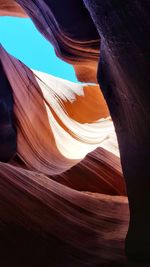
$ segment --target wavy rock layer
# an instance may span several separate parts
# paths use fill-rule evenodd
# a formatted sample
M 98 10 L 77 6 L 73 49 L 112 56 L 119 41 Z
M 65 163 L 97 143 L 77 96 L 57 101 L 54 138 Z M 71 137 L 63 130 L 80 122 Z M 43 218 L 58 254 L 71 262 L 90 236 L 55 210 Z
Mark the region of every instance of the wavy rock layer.
M 37 266 L 37 264 L 56 266 L 92 266 L 96 264 L 112 262 L 126 262 L 123 246 L 128 224 L 128 205 L 123 177 L 120 165 L 118 147 L 113 125 L 104 100 L 97 85 L 76 84 L 42 73 L 28 69 L 24 64 L 11 56 L 1 47 L 0 52 L 2 65 L 13 92 L 14 104 L 14 112 L 17 131 L 17 156 L 8 164 L 0 163 L 0 231 L 1 239 L 0 244 L 2 253 L 1 262 L 5 267 L 11 263 L 18 267 L 20 259 L 26 257 L 21 266 Z M 98 149 L 85 156 L 86 154 L 96 148 Z M 5 254 L 9 252 L 9 259 Z
M 42 172 L 52 175 L 60 173 L 71 167 L 81 160 L 87 153 L 99 146 L 109 148 L 109 144 L 111 139 L 111 135 L 114 136 L 114 149 L 118 153 L 117 143 L 115 137 L 113 125 L 109 117 L 105 119 L 109 114 L 104 100 L 101 94 L 98 86 L 92 86 L 77 84 L 59 79 L 52 76 L 29 70 L 26 66 L 14 58 L 10 56 L 1 48 L 1 60 L 12 88 L 14 97 L 14 111 L 16 119 L 18 136 L 17 137 L 17 150 L 22 159 L 29 165 Z
M 18 2 L 32 19 L 37 27 L 54 46 L 58 56 L 74 65 L 77 74 L 79 79 L 94 82 L 96 81 L 97 64 L 99 56 L 99 44 L 101 49 L 98 73 L 98 80 L 108 105 L 115 127 L 118 138 L 122 164 L 127 184 L 131 215 L 129 231 L 127 237 L 126 250 L 129 256 L 135 259 L 149 260 L 150 221 L 149 210 L 149 174 L 150 151 L 148 134 L 150 129 L 149 111 L 149 103 L 150 97 L 148 88 L 149 80 L 149 67 L 147 59 L 149 48 L 149 14 L 150 6 L 149 1 L 134 0 L 130 1 L 113 1 L 85 0 L 89 13 L 85 10 L 82 1 L 72 1 L 71 6 L 69 1 L 64 1 L 64 6 L 59 8 L 61 2 L 55 1 L 38 1 L 18 0 Z M 55 182 L 50 183 L 52 190 L 53 199 L 62 200 L 61 195 L 66 193 L 66 189 L 71 195 L 71 201 L 75 195 L 75 202 L 79 204 L 78 209 L 82 210 L 83 222 L 79 213 L 74 212 L 74 203 L 70 202 L 70 195 L 65 195 L 65 206 L 61 200 L 62 209 L 58 208 L 53 214 L 51 200 L 44 199 L 44 205 L 48 208 L 45 212 L 46 216 L 41 223 L 37 222 L 36 211 L 41 206 L 27 205 L 31 218 L 32 222 L 28 227 L 37 232 L 38 226 L 41 230 L 40 236 L 50 233 L 49 245 L 53 243 L 61 245 L 70 252 L 69 257 L 62 263 L 66 266 L 95 266 L 103 262 L 107 263 L 115 260 L 125 262 L 122 243 L 127 226 L 128 214 L 126 207 L 123 203 L 126 198 L 120 197 L 116 205 L 116 197 L 109 197 L 105 194 L 115 194 L 116 185 L 113 171 L 109 186 L 106 181 L 107 177 L 103 174 L 100 179 L 100 190 L 104 190 L 105 195 L 77 191 L 84 188 L 78 185 L 77 181 L 71 173 L 71 179 L 67 178 L 72 169 L 59 178 L 67 187 L 59 184 L 60 191 L 56 195 Z M 50 129 L 54 149 L 52 153 L 56 158 L 47 163 L 41 153 L 34 159 L 35 149 L 29 152 L 30 158 L 25 158 L 26 151 L 18 150 L 29 169 L 33 168 L 31 162 L 35 161 L 35 173 L 28 172 L 26 176 L 32 180 L 37 171 L 41 171 L 48 175 L 55 174 L 54 179 L 58 181 L 59 177 L 52 166 L 57 165 L 58 175 L 81 160 L 92 147 L 101 145 L 107 152 L 104 169 L 111 169 L 111 164 L 107 165 L 109 144 L 99 139 L 100 135 L 96 130 L 99 113 L 97 112 L 86 122 L 85 113 L 81 116 L 72 112 L 74 104 L 66 103 L 61 93 L 57 94 L 55 90 L 51 95 L 55 96 L 48 106 L 47 92 L 41 86 L 43 75 L 25 69 L 20 65 L 30 81 L 25 87 L 41 88 L 43 100 L 39 107 L 44 108 L 42 113 L 48 115 L 46 124 L 51 126 L 49 118 L 54 118 L 55 126 L 59 125 L 73 140 L 78 140 L 82 149 L 80 158 L 70 146 L 66 147 L 56 134 Z M 7 169 L 10 173 L 9 180 L 13 176 L 11 168 L 15 168 L 15 186 L 17 185 L 16 178 L 19 183 L 19 189 L 15 194 L 19 196 L 20 191 L 26 192 L 25 184 L 21 184 L 26 166 L 23 170 L 18 167 L 7 166 L 3 164 L 2 169 L 6 167 L 2 176 L 8 185 L 13 182 L 7 180 Z M 90 174 L 96 169 L 96 153 L 102 165 L 103 150 L 101 148 L 86 158 L 85 163 L 90 162 Z M 68 109 L 69 125 L 72 125 L 71 120 L 75 121 L 76 129 L 83 129 L 77 132 L 68 127 L 67 120 L 59 118 L 58 114 L 60 110 L 65 118 L 63 111 Z M 19 225 L 27 229 L 27 225 L 23 224 L 21 212 L 15 199 L 14 206 L 18 206 L 14 224 Z M 117 194 L 125 194 L 125 188 L 119 175 Z M 33 187 L 29 186 L 29 194 L 32 195 L 32 189 L 35 189 L 33 204 L 39 196 L 37 188 L 38 180 Z M 50 192 L 47 196 L 51 195 L 47 181 L 42 174 L 40 181 L 44 182 L 44 193 Z M 82 208 L 88 203 L 92 211 L 88 219 Z M 17 85 L 10 72 L 9 81 L 15 94 Z M 2 212 L 2 221 L 10 223 L 9 212 Z M 102 123 L 105 129 L 112 123 L 107 119 L 99 121 L 102 129 Z M 99 201 L 99 207 L 104 207 L 97 216 L 98 206 L 95 207 L 95 199 Z M 53 233 L 50 232 L 49 211 L 53 219 L 52 224 Z M 93 189 L 87 185 L 87 190 L 94 192 L 97 182 L 96 178 Z M 61 98 L 61 109 L 54 109 Z M 82 88 L 85 97 L 88 90 L 87 85 Z M 55 257 L 52 266 L 60 266 Z M 93 133 L 88 127 L 91 123 L 95 133 L 92 139 Z M 65 226 L 63 226 L 62 214 L 65 214 Z M 72 214 L 67 217 L 65 207 Z M 71 229 L 77 233 L 72 239 Z M 83 193 L 85 202 L 79 199 Z M 55 214 L 59 210 L 61 210 L 56 220 Z M 33 91 L 40 100 L 39 92 Z M 64 15 L 67 9 L 68 19 Z M 78 163 L 74 168 L 80 165 L 82 170 L 82 164 Z M 79 172 L 79 167 L 72 172 Z M 75 224 L 80 225 L 78 231 Z M 5 207 L 8 200 L 4 199 Z M 97 218 L 99 223 L 97 233 Z M 21 124 L 29 120 L 26 118 Z M 20 177 L 17 168 L 21 171 Z M 125 212 L 120 214 L 120 209 Z M 96 123 L 92 119 L 96 117 Z M 84 132 L 90 132 L 90 136 Z M 14 160 L 13 164 L 19 164 Z M 86 234 L 82 236 L 82 230 Z M 18 90 L 17 95 L 22 92 Z M 118 213 L 121 219 L 118 220 Z M 77 220 L 74 221 L 74 214 Z M 80 144 L 85 142 L 85 146 Z M 92 163 L 94 158 L 94 168 Z M 63 241 L 66 236 L 67 241 Z M 66 253 L 62 255 L 67 257 Z M 58 237 L 56 233 L 58 229 Z
M 0 16 L 14 16 L 25 17 L 27 16 L 23 9 L 22 10 L 21 6 L 16 3 L 16 1 L 12 0 L 0 0 Z
M 81 190 L 98 192 L 112 194 L 125 194 L 125 192 L 120 164 L 118 147 L 112 123 L 109 117 L 106 119 L 101 119 L 109 115 L 105 102 L 101 94 L 98 86 L 84 85 L 77 84 L 70 82 L 36 71 L 32 71 L 1 48 L 1 60 L 7 76 L 12 87 L 14 99 L 14 112 L 17 130 L 17 154 L 28 167 L 49 175 L 59 175 L 54 177 L 60 181 L 60 173 L 62 177 L 62 183 L 69 185 L 69 183 Z M 83 159 L 88 153 L 97 147 L 101 147 L 90 155 L 82 162 L 74 168 L 64 173 L 65 170 L 69 169 Z M 87 176 L 83 177 L 83 183 L 78 181 L 81 172 L 81 178 L 84 169 L 87 170 Z M 99 184 L 98 188 L 95 187 L 98 182 Z
M 35 266 L 40 262 L 44 266 L 48 266 L 45 264 L 52 264 L 52 266 L 92 266 L 103 262 L 120 261 L 124 261 L 123 242 L 125 234 L 127 230 L 128 216 L 128 206 L 126 197 L 110 196 L 85 192 L 81 192 L 69 188 L 39 173 L 28 171 L 24 169 L 0 163 L 1 188 L 0 192 L 1 198 L 1 207 L 0 218 L 5 226 L 0 225 L 4 232 L 2 236 L 5 241 L 8 240 L 7 247 L 7 252 L 10 248 L 10 255 L 11 259 L 4 259 L 4 263 L 11 261 L 15 258 L 15 262 L 17 265 L 16 256 L 12 254 L 11 249 L 15 254 L 15 249 L 19 250 L 21 254 L 25 256 L 25 260 L 22 261 L 22 265 Z M 16 248 L 12 246 L 12 242 L 10 236 L 14 237 Z M 27 241 L 35 245 L 30 249 L 30 244 L 24 247 Z M 36 255 L 29 254 L 38 250 L 43 247 Z M 18 248 L 18 240 L 22 239 Z M 18 261 L 21 256 L 17 254 Z M 2 254 L 2 259 L 5 257 Z
M 18 0 L 17 3 L 19 3 L 33 21 L 40 32 L 54 45 L 57 56 L 70 63 L 74 66 L 77 76 L 79 80 L 84 81 L 96 82 L 96 72 L 99 55 L 99 51 L 100 41 L 99 35 L 89 14 L 84 5 L 82 0 L 75 0 L 71 1 L 67 0 L 63 1 L 63 6 L 60 1 L 38 0 L 33 1 L 25 0 Z
M 26 0 L 16 1 L 7 0 L 7 1 L 0 0 L 0 14 L 4 15 L 21 16 L 19 17 L 29 16 L 33 21 L 38 29 L 54 46 L 57 56 L 69 63 L 73 65 L 79 80 L 85 82 L 97 82 L 96 74 L 99 55 L 100 40 L 99 35 L 89 14 L 83 3 L 83 1 L 79 0 L 75 0 L 71 1 L 67 0 L 63 1 L 63 6 L 60 1 L 46 1 L 42 0 L 30 1 Z M 71 25 L 77 25 L 74 27 Z

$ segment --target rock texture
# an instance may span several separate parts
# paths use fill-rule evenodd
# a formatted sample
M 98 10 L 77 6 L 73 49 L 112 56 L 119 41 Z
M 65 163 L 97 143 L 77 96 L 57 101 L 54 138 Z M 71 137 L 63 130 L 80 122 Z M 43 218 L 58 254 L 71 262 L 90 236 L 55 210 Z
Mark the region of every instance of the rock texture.
M 82 0 L 72 0 L 74 1 L 64 0 L 63 4 L 59 1 L 52 0 L 37 0 L 33 1 L 25 0 L 18 0 L 17 3 L 19 3 L 33 21 L 41 33 L 54 45 L 57 56 L 58 56 L 69 63 L 73 64 L 78 78 L 79 80 L 84 81 L 96 82 L 96 72 L 99 55 L 99 51 L 100 41 L 99 35 L 89 14 L 87 10 L 84 5 Z
M 121 160 L 124 174 L 126 181 L 130 207 L 130 225 L 127 237 L 126 250 L 130 257 L 150 260 L 149 254 L 150 250 L 150 231 L 149 227 L 150 221 L 149 205 L 150 201 L 150 197 L 148 188 L 150 188 L 150 171 L 149 167 L 150 159 L 150 144 L 149 140 L 150 122 L 150 100 L 149 85 L 150 81 L 149 77 L 150 66 L 148 58 L 150 50 L 150 40 L 149 36 L 150 24 L 149 17 L 150 5 L 149 1 L 123 1 L 107 1 L 87 0 L 86 3 L 101 37 L 100 60 L 98 72 L 98 79 L 109 108 L 115 127 L 118 139 L 121 156 Z
M 10 252 L 14 246 L 7 235 L 8 228 L 13 239 L 16 229 L 20 231 L 16 236 L 17 247 L 22 236 L 25 243 L 31 241 L 35 248 L 36 257 L 30 254 L 32 249 L 26 249 L 26 265 L 36 266 L 41 261 L 43 265 L 62 266 L 114 266 L 149 266 L 145 264 L 131 263 L 126 261 L 123 245 L 128 226 L 128 206 L 125 187 L 120 167 L 119 154 L 112 123 L 108 117 L 109 113 L 104 100 L 97 86 L 77 85 L 63 81 L 29 69 L 1 49 L 1 56 L 3 67 L 2 73 L 14 94 L 14 110 L 18 135 L 17 157 L 8 164 L 1 163 L 1 187 L 0 191 L 2 202 L 0 214 L 1 228 L 5 229 L 2 240 L 10 244 Z M 45 0 L 16 0 L 8 11 L 22 16 L 22 10 L 18 11 L 18 3 L 32 20 L 40 31 L 54 46 L 57 55 L 74 66 L 79 80 L 91 82 L 97 82 L 96 75 L 113 120 L 118 139 L 123 171 L 126 181 L 130 212 L 130 220 L 129 229 L 126 241 L 126 252 L 129 258 L 149 261 L 150 235 L 149 197 L 150 179 L 149 167 L 150 157 L 149 132 L 150 128 L 149 107 L 150 96 L 148 88 L 149 82 L 149 64 L 148 60 L 149 50 L 149 17 L 150 5 L 148 0 L 119 1 L 83 0 L 71 1 L 65 0 L 62 7 L 61 1 Z M 36 256 L 43 246 L 45 249 L 41 255 Z M 92 152 L 84 159 L 85 155 L 97 147 L 96 151 Z M 24 255 L 24 247 L 20 247 L 21 255 Z M 53 252 L 56 247 L 60 258 Z M 1 7 L 1 14 L 6 9 Z M 4 253 L 4 264 L 7 258 Z M 83 110 L 79 114 L 79 107 Z M 48 256 L 52 250 L 51 258 Z M 36 129 L 42 129 L 41 133 Z M 33 258 L 33 264 L 29 261 Z M 48 139 L 52 140 L 50 145 Z
M 5 267 L 8 262 L 14 263 L 17 267 L 21 259 L 22 266 L 54 266 L 91 266 L 102 263 L 119 262 L 125 262 L 124 248 L 123 241 L 127 230 L 128 220 L 128 205 L 126 197 L 112 196 L 101 194 L 94 194 L 86 192 L 79 192 L 61 184 L 47 177 L 42 174 L 26 170 L 19 167 L 14 167 L 8 164 L 0 163 L 0 174 L 1 178 L 0 187 L 1 206 L 0 215 L 1 224 L 0 231 L 2 236 L 0 241 L 1 249 L 5 254 L 1 255 L 1 262 L 5 264 Z M 6 257 L 6 249 L 10 257 Z
M 111 150 L 110 140 L 114 140 L 114 149 L 118 155 L 117 143 L 112 122 L 109 117 L 109 114 L 104 100 L 98 86 L 77 84 L 67 81 L 36 71 L 32 71 L 19 61 L 11 56 L 1 47 L 1 60 L 12 89 L 14 98 L 14 114 L 16 119 L 17 133 L 17 151 L 26 164 L 38 170 L 50 175 L 58 174 L 68 169 L 84 158 L 86 154 L 99 146 L 106 147 Z
M 25 17 L 27 16 L 24 11 L 21 7 L 21 6 L 16 3 L 16 1 L 12 0 L 0 0 L 0 16 L 14 16 Z
M 13 110 L 13 99 L 12 90 L 9 82 L 7 78 L 1 62 L 0 63 L 0 89 L 1 87 L 0 94 L 0 161 L 2 161 L 7 162 L 16 152 L 16 132 L 14 123 Z
M 63 262 L 63 266 L 90 266 L 94 264 L 105 263 L 114 261 L 121 262 L 126 262 L 123 248 L 124 240 L 128 225 L 128 205 L 125 186 L 120 165 L 118 146 L 114 129 L 105 101 L 97 85 L 77 84 L 36 71 L 32 71 L 19 61 L 10 55 L 1 47 L 0 52 L 1 62 L 5 77 L 9 83 L 10 89 L 13 93 L 15 125 L 17 132 L 17 143 L 16 156 L 7 164 L 1 162 L 0 175 L 1 179 L 0 184 L 0 226 L 1 240 L 0 245 L 3 251 L 2 262 L 5 266 L 13 262 L 18 267 L 19 256 L 15 256 L 16 250 L 20 250 L 21 255 L 26 258 L 25 264 L 32 267 L 38 263 L 45 265 L 59 266 Z M 31 255 L 31 248 L 24 248 L 26 242 L 33 244 L 35 253 L 40 249 L 44 249 L 44 260 L 42 255 Z M 60 259 L 56 258 L 54 251 L 57 247 L 57 254 L 63 255 Z M 11 255 L 8 260 L 6 256 L 6 250 Z M 12 237 L 16 245 L 13 247 Z M 108 232 L 111 233 L 108 239 Z M 19 244 L 21 239 L 23 243 Z
M 82 0 L 73 1 L 71 2 L 68 0 L 63 1 L 63 6 L 60 1 L 46 1 L 42 0 L 30 1 L 27 0 L 23 1 L 16 1 L 8 0 L 6 1 L 0 0 L 0 15 L 10 15 L 24 17 L 28 16 L 32 19 L 36 26 L 45 37 L 54 45 L 57 56 L 70 63 L 74 66 L 77 76 L 79 80 L 84 81 L 97 82 L 96 73 L 99 55 L 100 39 L 99 35 L 89 14 L 87 10 L 84 5 Z

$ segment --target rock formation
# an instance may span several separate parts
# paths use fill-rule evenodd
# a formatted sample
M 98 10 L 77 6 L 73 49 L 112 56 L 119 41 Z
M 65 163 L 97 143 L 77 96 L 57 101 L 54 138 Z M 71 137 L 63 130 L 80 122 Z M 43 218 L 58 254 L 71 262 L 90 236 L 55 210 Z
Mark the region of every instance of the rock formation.
M 50 252 L 57 248 L 62 257 L 61 261 L 67 262 L 65 266 L 90 266 L 94 264 L 105 263 L 113 261 L 122 262 L 126 261 L 123 248 L 124 240 L 128 225 L 128 204 L 125 187 L 120 164 L 118 146 L 113 126 L 103 97 L 97 85 L 77 84 L 42 73 L 38 71 L 31 70 L 22 63 L 10 55 L 1 47 L 0 52 L 1 62 L 5 76 L 13 93 L 15 126 L 17 131 L 17 143 L 16 156 L 10 160 L 9 164 L 1 163 L 0 174 L 1 179 L 0 188 L 1 205 L 0 210 L 0 224 L 2 241 L 5 245 L 0 244 L 4 252 L 1 261 L 5 264 L 13 260 L 16 265 L 19 258 L 15 256 L 15 251 L 19 249 L 22 256 L 26 254 L 26 264 L 31 264 L 31 258 L 35 265 L 40 261 L 42 265 L 48 263 L 58 267 L 62 263 L 55 257 L 48 256 Z M 36 257 L 30 255 L 31 249 L 24 249 L 24 242 L 33 242 L 35 252 L 39 247 L 44 246 L 46 251 L 45 258 L 41 255 Z M 15 239 L 16 247 L 12 247 L 11 238 Z M 5 255 L 7 249 L 11 256 L 8 260 Z M 21 237 L 23 244 L 18 244 Z M 65 254 L 67 249 L 71 255 Z M 94 151 L 86 156 L 92 149 Z M 34 244 L 37 237 L 38 243 Z M 113 247 L 116 241 L 115 250 Z
M 22 10 L 21 6 L 16 3 L 16 1 L 12 0 L 0 0 L 0 15 L 3 16 L 14 16 L 25 17 L 27 16 L 23 9 Z
M 150 171 L 149 167 L 150 159 L 150 143 L 149 139 L 150 123 L 150 99 L 149 86 L 150 80 L 149 76 L 150 66 L 148 59 L 150 48 L 150 40 L 149 36 L 150 24 L 149 17 L 150 5 L 150 1 L 125 1 L 123 4 L 122 1 L 113 1 L 85 0 L 98 31 L 101 37 L 100 60 L 98 71 L 98 80 L 108 105 L 115 128 L 118 139 L 123 171 L 126 180 L 130 209 L 130 224 L 126 242 L 126 250 L 129 257 L 146 260 L 150 260 L 150 231 L 149 227 L 150 221 L 149 205 L 150 201 L 150 196 L 148 188 L 150 188 Z
M 90 266 L 110 266 L 109 264 L 128 266 L 138 266 L 126 261 L 123 246 L 128 224 L 128 207 L 125 187 L 120 166 L 119 156 L 121 156 L 121 163 L 127 187 L 130 211 L 130 220 L 129 229 L 126 240 L 126 252 L 129 258 L 140 260 L 149 260 L 150 251 L 149 246 L 150 239 L 149 190 L 150 186 L 149 177 L 150 148 L 149 142 L 150 112 L 149 104 L 150 96 L 148 88 L 149 82 L 149 63 L 147 59 L 149 52 L 149 15 L 150 5 L 148 0 L 119 1 L 83 0 L 66 0 L 62 2 L 54 0 L 18 0 L 0 4 L 1 15 L 9 14 L 21 16 L 29 16 L 39 30 L 54 46 L 57 55 L 74 66 L 78 79 L 87 82 L 97 82 L 97 78 L 109 109 L 108 111 L 104 100 L 97 85 L 91 85 L 86 84 L 78 85 L 31 70 L 9 55 L 1 47 L 2 73 L 2 83 L 8 84 L 6 102 L 11 100 L 10 119 L 6 123 L 11 125 L 11 132 L 17 130 L 17 156 L 7 164 L 1 163 L 0 175 L 2 176 L 0 193 L 2 197 L 3 208 L 0 212 L 1 228 L 11 229 L 10 222 L 14 222 L 12 228 L 10 236 L 14 237 L 15 229 L 20 229 L 20 233 L 16 237 L 19 241 L 22 236 L 26 235 L 25 242 L 31 241 L 34 245 L 36 255 L 38 250 L 36 240 L 46 248 L 46 252 L 41 256 L 42 262 L 47 259 L 52 266 Z M 51 260 L 48 256 L 48 251 L 53 251 L 58 248 L 60 259 L 53 255 Z M 113 121 L 119 145 L 119 152 L 112 122 L 109 117 L 109 112 Z M 34 260 L 35 267 L 40 258 L 39 255 Z M 4 233 L 4 240 L 11 240 L 6 236 L 7 229 Z M 13 111 L 16 118 L 15 125 L 12 119 Z M 10 157 L 14 153 L 10 146 Z M 14 112 L 13 107 L 12 91 L 14 100 Z M 30 259 L 30 248 L 28 251 Z
M 0 94 L 0 161 L 2 161 L 7 162 L 16 152 L 16 133 L 14 120 L 13 113 L 13 99 L 12 90 L 9 82 L 7 78 L 1 62 L 0 63 L 0 89 L 1 87 Z

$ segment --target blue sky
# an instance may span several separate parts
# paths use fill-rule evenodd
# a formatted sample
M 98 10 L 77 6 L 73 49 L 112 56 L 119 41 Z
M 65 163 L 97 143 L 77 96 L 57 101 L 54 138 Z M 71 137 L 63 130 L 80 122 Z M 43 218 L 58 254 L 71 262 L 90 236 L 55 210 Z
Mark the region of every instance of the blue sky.
M 52 74 L 52 75 L 73 81 L 77 81 L 73 67 L 69 64 L 68 64 L 56 57 L 54 50 L 51 44 L 39 33 L 30 19 L 26 18 L 4 17 L 0 17 L 0 41 L 6 50 L 13 55 L 19 59 L 31 68 Z

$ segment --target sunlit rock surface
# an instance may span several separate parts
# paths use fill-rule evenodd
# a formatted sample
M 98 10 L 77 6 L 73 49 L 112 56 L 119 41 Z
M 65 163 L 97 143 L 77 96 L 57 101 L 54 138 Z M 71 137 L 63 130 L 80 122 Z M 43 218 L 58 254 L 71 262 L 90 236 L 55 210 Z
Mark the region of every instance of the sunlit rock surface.
M 1 163 L 1 192 L 2 206 L 0 214 L 3 227 L 2 238 L 6 245 L 3 250 L 5 264 L 5 247 L 12 253 L 12 259 L 16 260 L 13 244 L 7 234 L 16 240 L 18 249 L 22 236 L 25 244 L 32 243 L 36 257 L 32 255 L 32 248 L 24 249 L 24 245 L 19 248 L 22 256 L 27 255 L 25 262 L 26 266 L 35 266 L 41 261 L 46 266 L 47 262 L 53 266 L 90 266 L 149 266 L 146 264 L 130 263 L 126 261 L 124 250 L 124 242 L 127 231 L 129 217 L 125 186 L 123 181 L 119 158 L 119 153 L 113 126 L 103 98 L 97 86 L 77 85 L 29 69 L 22 64 L 9 56 L 5 51 L 1 50 L 3 66 L 13 92 L 17 131 L 17 156 L 8 164 Z M 40 1 L 18 0 L 9 6 L 9 14 L 21 16 L 28 15 L 32 19 L 39 30 L 54 46 L 57 55 L 74 66 L 79 80 L 89 82 L 96 82 L 98 60 L 98 80 L 112 117 L 118 138 L 121 155 L 121 161 L 126 181 L 130 207 L 130 225 L 126 245 L 126 251 L 129 257 L 140 260 L 149 260 L 150 221 L 149 210 L 149 164 L 150 160 L 149 151 L 149 113 L 149 67 L 147 58 L 149 53 L 149 14 L 150 6 L 149 1 L 114 1 L 84 0 L 87 10 L 82 1 L 64 1 L 63 5 L 58 1 Z M 7 8 L 3 6 L 1 10 L 2 16 Z M 17 2 L 23 8 L 18 12 Z M 97 147 L 97 149 L 86 156 L 86 154 Z M 48 143 L 49 137 L 53 141 Z M 49 258 L 49 251 L 53 252 Z M 42 250 L 42 255 L 37 252 Z M 64 88 L 70 88 L 65 92 Z M 83 109 L 80 114 L 79 108 Z
M 16 263 L 19 258 L 14 255 L 18 245 L 21 255 L 27 254 L 26 260 L 29 264 L 32 257 L 35 265 L 40 259 L 54 266 L 61 264 L 59 260 L 50 256 L 50 250 L 57 249 L 57 253 L 62 255 L 62 261 L 67 262 L 67 266 L 91 266 L 95 264 L 112 261 L 125 261 L 124 248 L 124 240 L 128 225 L 128 205 L 125 186 L 120 165 L 119 154 L 114 128 L 103 97 L 97 85 L 77 84 L 29 69 L 22 63 L 10 55 L 1 47 L 0 53 L 2 65 L 13 92 L 14 106 L 14 111 L 17 133 L 17 156 L 8 163 L 0 163 L 0 191 L 1 201 L 0 212 L 1 238 L 0 246 L 4 241 L 3 252 L 3 261 L 5 265 L 10 259 Z M 25 242 L 33 242 L 35 251 L 43 244 L 45 248 L 45 259 L 39 255 L 35 257 L 30 256 L 30 248 L 23 249 L 24 245 L 19 245 L 20 238 Z M 7 236 L 7 231 L 16 241 L 16 247 L 12 247 L 11 238 Z M 9 260 L 4 256 L 7 248 L 11 256 Z M 38 244 L 34 241 L 39 238 Z
M 52 76 L 35 71 L 31 71 L 23 63 L 8 55 L 1 47 L 1 60 L 7 76 L 12 88 L 14 99 L 14 112 L 17 124 L 17 151 L 24 161 L 30 166 L 34 166 L 34 168 L 49 174 L 58 174 L 74 165 L 78 162 L 89 152 L 99 146 L 106 147 L 111 151 L 111 139 L 114 140 L 114 152 L 118 155 L 117 143 L 112 122 L 111 123 L 106 105 L 98 86 L 85 85 L 72 83 Z

